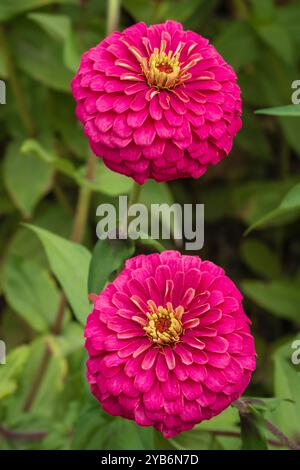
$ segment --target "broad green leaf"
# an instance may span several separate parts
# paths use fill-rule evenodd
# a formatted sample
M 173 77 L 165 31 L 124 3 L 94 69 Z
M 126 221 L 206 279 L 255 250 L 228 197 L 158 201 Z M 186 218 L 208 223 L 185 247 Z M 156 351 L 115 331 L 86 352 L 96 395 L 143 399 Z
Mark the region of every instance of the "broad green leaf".
M 250 233 L 252 230 L 269 226 L 279 225 L 291 222 L 298 218 L 300 214 L 300 182 L 296 186 L 292 187 L 284 197 L 278 207 L 265 215 L 256 221 L 247 229 L 246 234 Z
M 289 65 L 294 63 L 295 59 L 295 52 L 294 45 L 287 30 L 281 24 L 273 22 L 274 23 L 260 24 L 256 29 L 259 36 L 264 42 L 267 45 L 272 48 L 282 61 Z
M 121 418 L 108 419 L 101 411 L 99 407 L 84 411 L 79 419 L 75 429 L 71 446 L 72 449 L 97 450 L 97 449 L 106 450 L 134 450 L 153 449 L 153 428 L 138 427 L 133 421 L 125 420 Z
M 3 175 L 6 188 L 15 204 L 25 217 L 29 217 L 32 213 L 36 205 L 42 197 L 49 189 L 51 184 L 53 173 L 53 169 L 32 154 L 24 155 L 20 152 L 20 147 L 18 143 L 12 143 L 7 148 L 4 160 L 4 164 Z
M 54 321 L 60 297 L 57 287 L 47 271 L 34 262 L 16 257 L 9 257 L 6 262 L 3 274 L 3 288 L 4 294 L 9 305 L 36 331 L 40 332 L 47 331 Z
M 42 269 L 49 266 L 45 252 L 37 237 L 33 237 L 31 232 L 25 227 L 20 225 L 14 234 L 7 249 L 7 256 L 15 256 L 25 258 L 38 264 Z M 62 208 L 52 203 L 43 203 L 38 209 L 32 222 L 38 226 L 50 230 L 63 237 L 67 238 L 71 232 L 72 220 L 72 215 Z
M 17 387 L 17 378 L 23 370 L 24 363 L 26 362 L 29 351 L 29 346 L 24 345 L 15 349 L 7 355 L 6 362 L 5 366 L 0 365 L 0 401 L 4 398 L 14 393 Z
M 36 8 L 44 7 L 48 5 L 55 4 L 75 4 L 77 0 L 2 0 L 0 6 L 0 21 L 7 20 L 17 15 Z
M 282 106 L 270 108 L 260 109 L 254 112 L 257 114 L 271 115 L 274 116 L 300 117 L 300 104 L 292 104 L 290 105 Z
M 280 264 L 279 259 L 277 253 L 271 251 L 268 245 L 257 239 L 251 239 L 247 240 L 243 240 L 240 249 L 241 257 L 245 264 L 255 273 L 264 277 L 272 279 L 276 278 L 280 276 Z
M 299 309 L 300 301 L 300 288 L 299 284 L 294 283 L 291 281 L 276 281 L 268 282 L 247 280 L 242 282 L 242 289 L 246 296 L 247 296 L 260 306 L 277 316 L 281 318 L 289 320 L 299 325 L 300 325 L 300 313 Z
M 241 67 L 254 61 L 258 52 L 258 46 L 256 37 L 248 23 L 240 21 L 242 22 L 230 22 L 227 27 L 223 29 L 221 34 L 214 41 L 214 45 L 222 55 L 235 69 L 239 69 Z M 236 43 L 240 44 L 238 48 L 236 48 Z
M 76 169 L 70 161 L 66 159 L 61 158 L 55 155 L 52 151 L 45 148 L 41 143 L 34 139 L 28 139 L 23 142 L 21 148 L 21 152 L 25 155 L 34 154 L 38 158 L 51 166 L 62 173 L 75 179 L 76 179 Z
M 64 62 L 67 67 L 74 72 L 76 72 L 80 62 L 80 55 L 78 50 L 75 44 L 75 39 L 70 18 L 64 15 L 44 13 L 33 13 L 27 16 L 34 21 L 52 37 L 56 40 L 62 42 L 64 49 L 63 54 Z
M 73 73 L 64 65 L 63 56 L 63 52 L 59 41 L 50 40 L 48 35 L 28 20 L 28 22 L 23 22 L 17 30 L 14 30 L 13 37 L 13 42 L 15 49 L 17 62 L 20 68 L 27 74 L 35 80 L 43 84 L 52 89 L 65 92 L 70 92 L 70 83 L 73 77 Z
M 120 239 L 112 240 L 107 239 L 101 240 L 99 239 L 96 244 L 93 252 L 89 270 L 88 286 L 89 292 L 99 294 L 105 285 L 123 264 L 125 260 L 131 257 L 134 253 L 134 245 L 132 241 L 128 240 L 118 240 Z
M 90 310 L 90 305 L 88 299 L 87 284 L 89 264 L 91 256 L 88 250 L 84 247 L 78 244 L 65 239 L 54 234 L 48 231 L 33 225 L 26 224 L 26 226 L 38 236 L 46 252 L 51 269 L 61 285 L 67 297 L 77 319 L 84 324 L 87 316 Z

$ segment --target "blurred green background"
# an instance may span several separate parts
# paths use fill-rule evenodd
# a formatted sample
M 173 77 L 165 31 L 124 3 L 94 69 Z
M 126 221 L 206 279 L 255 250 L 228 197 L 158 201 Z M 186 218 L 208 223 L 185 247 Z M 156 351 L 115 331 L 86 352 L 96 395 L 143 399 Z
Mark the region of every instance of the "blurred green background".
M 300 77 L 300 0 L 122 0 L 117 22 L 118 1 L 97 0 L 0 0 L 0 77 L 6 84 L 6 104 L 0 105 L 0 143 L 1 153 L 0 176 L 0 339 L 7 343 L 7 364 L 0 366 L 0 449 L 207 449 L 286 448 L 300 443 L 300 366 L 291 362 L 293 340 L 300 339 L 300 105 L 256 115 L 256 110 L 291 104 L 292 83 Z M 108 29 L 117 24 L 120 29 L 139 21 L 149 24 L 163 21 L 169 18 L 181 21 L 184 26 L 209 38 L 223 56 L 236 70 L 243 97 L 243 127 L 235 142 L 231 156 L 198 180 L 181 180 L 167 184 L 147 183 L 142 191 L 141 202 L 205 203 L 205 244 L 199 255 L 223 266 L 245 295 L 245 308 L 252 321 L 258 355 L 258 366 L 246 395 L 252 397 L 248 420 L 239 421 L 238 410 L 232 407 L 214 419 L 167 441 L 150 428 L 140 428 L 131 422 L 106 415 L 91 395 L 85 380 L 85 352 L 83 348 L 83 325 L 90 308 L 87 298 L 87 282 L 91 253 L 96 243 L 96 207 L 103 202 L 117 202 L 118 195 L 129 193 L 132 186 L 131 180 L 109 171 L 89 153 L 87 142 L 74 114 L 74 103 L 70 93 L 70 82 L 78 66 L 81 54 L 104 38 Z M 90 284 L 100 288 L 132 253 L 158 249 L 158 244 L 118 245 L 97 244 Z M 290 440 L 271 430 L 270 422 Z M 175 247 L 171 240 L 165 247 Z

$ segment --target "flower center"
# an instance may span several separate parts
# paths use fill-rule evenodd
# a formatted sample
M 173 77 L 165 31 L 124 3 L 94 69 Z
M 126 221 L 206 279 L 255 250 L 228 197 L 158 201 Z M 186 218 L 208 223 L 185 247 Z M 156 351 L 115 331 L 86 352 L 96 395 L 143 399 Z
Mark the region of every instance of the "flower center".
M 197 63 L 201 58 L 200 54 L 195 58 L 194 58 L 187 63 L 180 63 L 180 54 L 184 45 L 180 42 L 174 52 L 170 50 L 166 52 L 167 45 L 166 40 L 162 39 L 160 44 L 160 48 L 154 48 L 151 54 L 149 51 L 149 58 L 144 57 L 139 49 L 126 43 L 129 49 L 134 55 L 138 61 L 150 87 L 155 87 L 159 89 L 165 89 L 169 90 L 179 85 L 192 76 L 188 71 L 188 69 Z
M 147 335 L 152 341 L 160 345 L 170 344 L 179 341 L 181 335 L 184 331 L 181 319 L 184 311 L 183 306 L 178 306 L 175 310 L 170 302 L 167 303 L 167 309 L 162 306 L 157 307 L 154 302 L 148 300 L 149 312 L 147 312 L 148 324 L 144 328 Z

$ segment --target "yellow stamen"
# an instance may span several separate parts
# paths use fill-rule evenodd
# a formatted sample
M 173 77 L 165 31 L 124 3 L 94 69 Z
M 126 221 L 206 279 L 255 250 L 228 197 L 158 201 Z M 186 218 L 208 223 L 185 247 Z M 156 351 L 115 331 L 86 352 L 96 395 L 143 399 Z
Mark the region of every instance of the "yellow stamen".
M 180 56 L 183 46 L 180 42 L 174 53 L 171 49 L 166 53 L 167 42 L 163 39 L 162 39 L 159 49 L 155 47 L 149 58 L 143 57 L 141 52 L 134 46 L 125 43 L 136 58 L 140 64 L 142 70 L 147 80 L 149 86 L 158 88 L 159 89 L 167 89 L 169 90 L 181 84 L 186 80 L 192 76 L 187 70 L 198 62 L 202 58 L 199 53 L 189 64 L 180 64 Z
M 178 342 L 184 331 L 181 319 L 184 311 L 183 306 L 178 306 L 175 310 L 170 302 L 167 303 L 167 308 L 160 306 L 157 307 L 154 302 L 150 300 L 148 303 L 149 311 L 147 314 L 148 324 L 144 328 L 147 335 L 151 340 L 159 345 L 163 345 Z

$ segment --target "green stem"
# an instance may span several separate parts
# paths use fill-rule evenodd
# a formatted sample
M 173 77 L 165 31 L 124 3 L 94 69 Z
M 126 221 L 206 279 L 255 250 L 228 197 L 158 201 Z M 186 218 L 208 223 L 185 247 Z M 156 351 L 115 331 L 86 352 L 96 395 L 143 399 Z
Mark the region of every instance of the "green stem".
M 79 243 L 82 241 L 87 222 L 91 196 L 92 192 L 90 188 L 83 186 L 80 190 L 77 205 L 71 238 L 72 241 Z M 86 174 L 86 181 L 92 181 L 94 176 L 94 171 L 96 160 L 95 156 L 91 152 L 87 160 Z
M 107 35 L 111 34 L 112 33 L 118 29 L 120 13 L 120 0 L 109 0 L 108 2 L 107 23 Z
M 0 49 L 2 49 L 7 70 L 8 76 L 15 99 L 18 112 L 26 133 L 30 136 L 34 136 L 34 128 L 24 95 L 19 82 L 14 64 L 8 43 L 5 36 L 5 32 L 2 25 L 0 27 Z
M 142 189 L 142 185 L 138 184 L 139 183 L 134 182 L 129 198 L 129 202 L 128 207 L 129 207 L 138 202 L 141 192 Z

